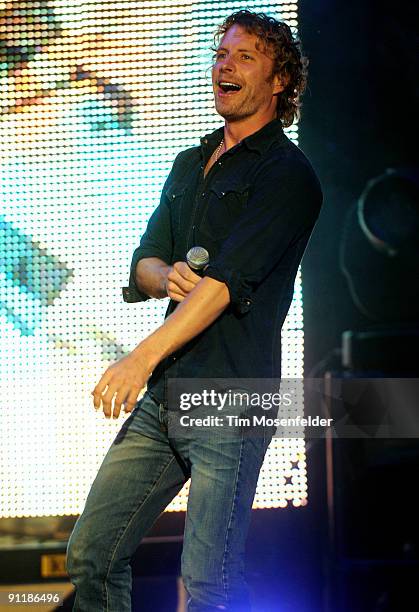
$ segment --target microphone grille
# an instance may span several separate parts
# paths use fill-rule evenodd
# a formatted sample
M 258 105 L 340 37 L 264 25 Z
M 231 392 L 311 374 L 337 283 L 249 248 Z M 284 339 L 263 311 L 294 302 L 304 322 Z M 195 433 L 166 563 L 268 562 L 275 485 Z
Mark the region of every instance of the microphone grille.
M 209 253 L 204 247 L 196 246 L 190 249 L 187 254 L 186 257 L 187 262 L 190 267 L 195 270 L 202 270 L 205 266 L 209 264 Z

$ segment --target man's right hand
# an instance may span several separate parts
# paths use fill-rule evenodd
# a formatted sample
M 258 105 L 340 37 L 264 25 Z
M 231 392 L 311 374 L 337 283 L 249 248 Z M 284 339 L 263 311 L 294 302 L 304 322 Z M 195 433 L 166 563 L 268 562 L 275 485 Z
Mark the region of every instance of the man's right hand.
M 196 285 L 201 280 L 200 276 L 193 272 L 187 263 L 183 261 L 179 261 L 170 266 L 166 277 L 165 286 L 168 297 L 178 302 L 182 301 Z

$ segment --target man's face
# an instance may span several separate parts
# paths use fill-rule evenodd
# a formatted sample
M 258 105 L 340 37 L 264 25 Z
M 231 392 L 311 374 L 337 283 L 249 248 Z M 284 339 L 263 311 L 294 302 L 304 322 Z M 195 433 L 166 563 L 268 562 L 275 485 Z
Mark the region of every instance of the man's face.
M 215 106 L 218 113 L 229 122 L 239 121 L 259 113 L 265 113 L 276 108 L 276 98 L 272 96 L 283 89 L 278 75 L 272 77 L 273 59 L 264 52 L 263 46 L 260 42 L 257 50 L 258 39 L 255 35 L 247 33 L 240 25 L 234 25 L 225 33 L 218 46 L 212 71 L 212 79 L 215 101 Z M 233 89 L 233 84 L 239 87 Z

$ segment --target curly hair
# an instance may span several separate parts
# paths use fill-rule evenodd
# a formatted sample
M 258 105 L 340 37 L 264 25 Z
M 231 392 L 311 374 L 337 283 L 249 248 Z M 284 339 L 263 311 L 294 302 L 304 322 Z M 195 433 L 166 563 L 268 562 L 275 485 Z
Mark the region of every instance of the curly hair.
M 263 46 L 263 51 L 268 51 L 273 58 L 274 64 L 271 79 L 275 75 L 279 75 L 285 86 L 284 90 L 277 95 L 277 118 L 281 120 L 283 127 L 289 127 L 295 120 L 299 119 L 301 104 L 300 98 L 304 91 L 307 83 L 307 73 L 308 59 L 303 56 L 301 42 L 293 36 L 290 28 L 287 24 L 265 14 L 261 12 L 257 13 L 245 9 L 236 12 L 227 17 L 217 30 L 214 36 L 214 45 L 217 46 L 222 36 L 234 25 L 242 26 L 249 34 L 256 35 Z

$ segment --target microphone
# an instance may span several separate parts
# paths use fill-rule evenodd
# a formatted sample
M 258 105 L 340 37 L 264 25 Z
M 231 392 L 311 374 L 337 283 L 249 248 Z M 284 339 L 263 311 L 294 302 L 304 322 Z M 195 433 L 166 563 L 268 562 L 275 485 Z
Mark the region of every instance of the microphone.
M 209 254 L 207 250 L 203 247 L 199 246 L 194 246 L 187 252 L 186 259 L 189 266 L 196 274 L 201 275 L 201 274 L 209 264 Z

